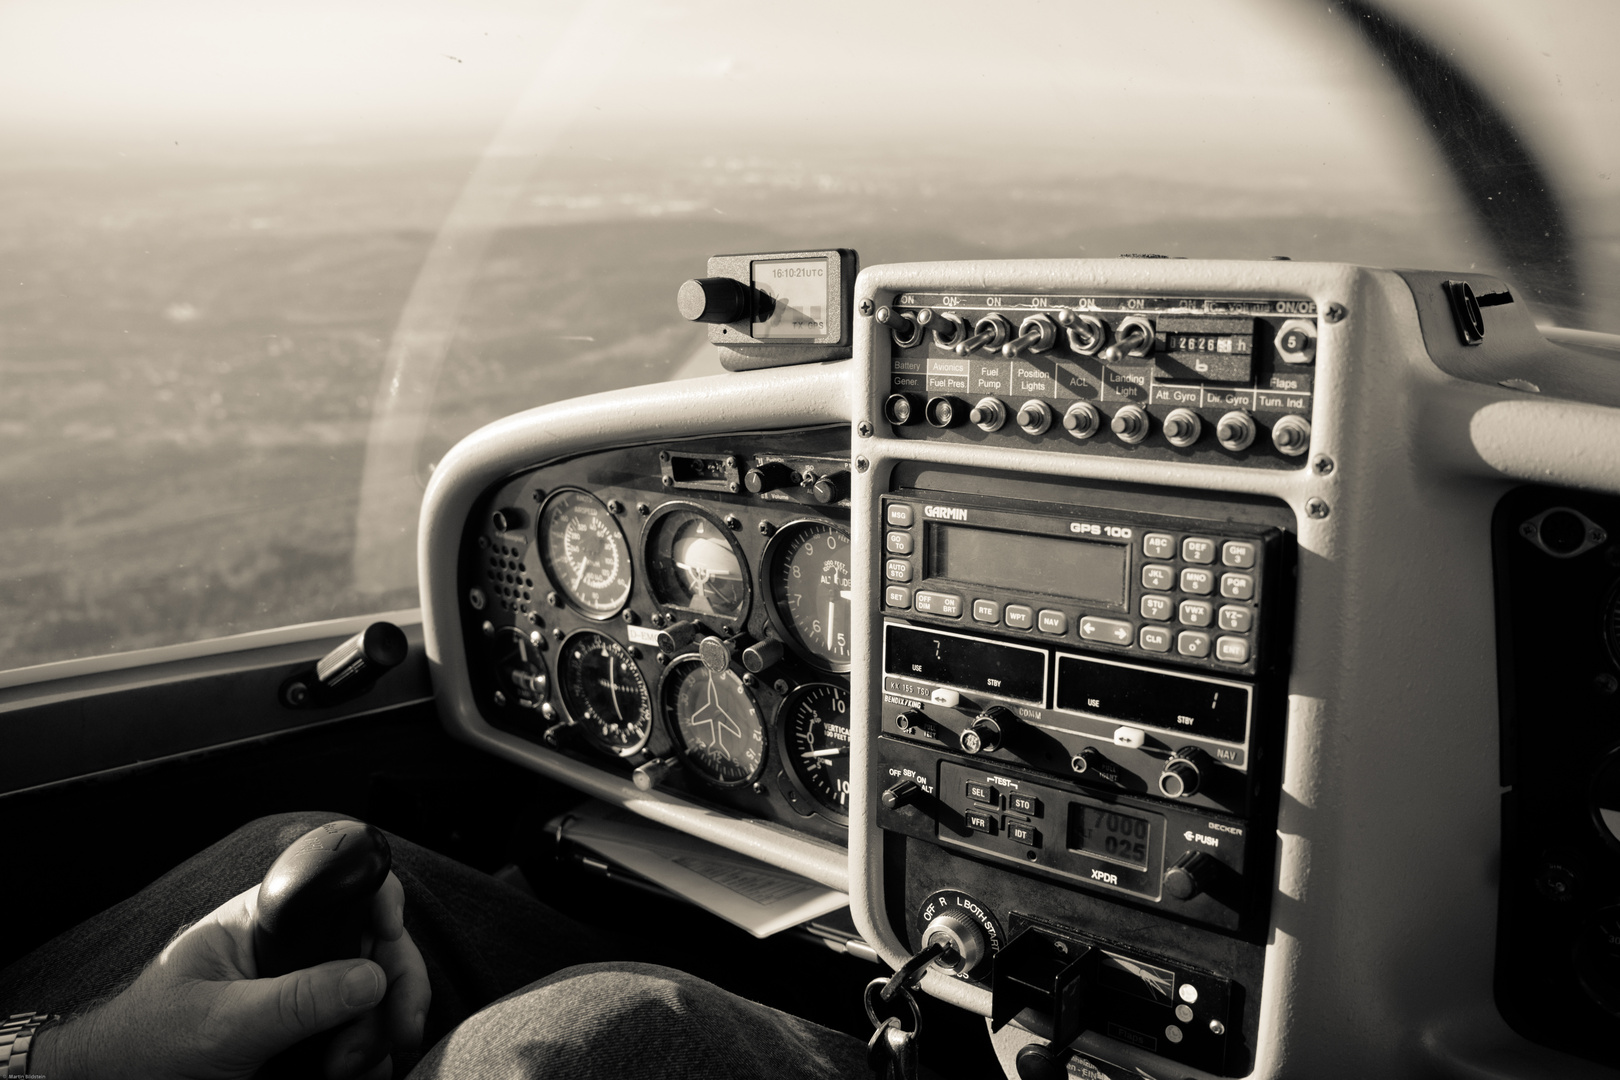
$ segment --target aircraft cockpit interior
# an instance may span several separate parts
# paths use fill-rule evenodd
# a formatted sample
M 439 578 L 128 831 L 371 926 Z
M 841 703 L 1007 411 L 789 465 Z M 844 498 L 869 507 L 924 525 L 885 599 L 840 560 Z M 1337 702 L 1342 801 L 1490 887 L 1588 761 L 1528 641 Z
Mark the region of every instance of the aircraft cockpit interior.
M 1592 218 L 1553 214 L 1525 133 L 1483 106 L 1434 139 L 1478 242 L 1469 261 L 1412 270 L 1306 251 L 1296 257 L 996 248 L 979 253 L 917 233 L 871 257 L 859 215 L 816 222 L 781 210 L 748 247 L 702 246 L 723 206 L 663 244 L 575 256 L 634 265 L 611 298 L 585 274 L 546 280 L 571 303 L 651 310 L 624 351 L 590 347 L 547 397 L 504 387 L 491 367 L 409 374 L 411 350 L 454 339 L 425 304 L 383 362 L 399 395 L 365 444 L 355 562 L 410 586 L 398 608 L 150 650 L 0 668 L 0 823 L 37 869 L 7 879 L 3 967 L 257 813 L 322 805 L 442 851 L 573 915 L 644 941 L 647 956 L 866 1040 L 877 1076 L 1191 1080 L 1357 1076 L 1509 1080 L 1613 1077 L 1620 1063 L 1620 350 L 1611 215 L 1581 277 L 1572 234 Z M 1446 57 L 1420 29 L 1356 0 L 1336 5 L 1431 128 L 1475 88 L 1424 81 Z M 517 261 L 461 202 L 413 289 L 447 288 L 469 235 L 480 259 Z M 419 463 L 433 393 L 492 402 Z M 637 377 L 634 357 L 664 335 L 696 348 L 680 375 Z M 941 135 L 942 121 L 922 115 L 886 127 L 895 145 Z M 476 184 L 499 184 L 512 156 L 489 154 Z M 876 186 L 850 203 L 891 213 Z M 1482 160 L 1519 164 L 1480 180 Z M 566 34 L 594 33 L 587 10 Z

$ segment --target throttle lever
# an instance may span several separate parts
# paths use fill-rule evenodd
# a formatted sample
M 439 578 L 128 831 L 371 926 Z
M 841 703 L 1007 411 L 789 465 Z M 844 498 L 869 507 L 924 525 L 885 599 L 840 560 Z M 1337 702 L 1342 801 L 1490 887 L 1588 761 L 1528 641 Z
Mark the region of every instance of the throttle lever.
M 258 977 L 274 977 L 329 961 L 361 956 L 375 896 L 384 883 L 391 868 L 391 852 L 385 835 L 373 826 L 353 820 L 337 820 L 314 829 L 290 845 L 270 867 L 259 888 L 253 942 Z M 328 1035 L 304 1041 L 270 1061 L 259 1074 L 259 1078 L 320 1075 L 320 1060 Z

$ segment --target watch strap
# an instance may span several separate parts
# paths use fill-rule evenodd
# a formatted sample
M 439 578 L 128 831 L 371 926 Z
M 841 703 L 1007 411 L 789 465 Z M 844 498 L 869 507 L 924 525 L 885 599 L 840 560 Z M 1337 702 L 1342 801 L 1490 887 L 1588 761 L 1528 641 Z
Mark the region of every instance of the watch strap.
M 28 1064 L 33 1041 L 39 1030 L 48 1023 L 61 1017 L 48 1013 L 36 1012 L 13 1014 L 0 1025 L 0 1077 L 19 1077 L 29 1074 Z

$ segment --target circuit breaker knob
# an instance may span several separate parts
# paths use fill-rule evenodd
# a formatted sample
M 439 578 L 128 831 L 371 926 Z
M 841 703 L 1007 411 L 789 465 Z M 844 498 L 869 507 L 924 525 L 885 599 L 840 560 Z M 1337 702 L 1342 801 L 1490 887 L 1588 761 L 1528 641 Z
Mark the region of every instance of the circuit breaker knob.
M 1022 429 L 1032 435 L 1041 435 L 1050 427 L 1053 418 L 1051 409 L 1046 402 L 1038 399 L 1031 399 L 1020 406 L 1017 416 L 1017 422 Z
M 897 393 L 889 396 L 884 405 L 884 415 L 892 425 L 901 426 L 910 423 L 914 415 L 914 405 L 909 395 Z
M 969 420 L 985 432 L 995 432 L 1003 426 L 1007 418 L 1007 410 L 1001 401 L 994 397 L 984 397 L 979 400 L 969 412 Z
M 954 398 L 944 396 L 929 398 L 924 409 L 924 417 L 928 424 L 937 428 L 950 428 L 960 421 L 964 412 Z
M 750 311 L 750 289 L 743 283 L 732 278 L 715 277 L 688 280 L 679 287 L 677 305 L 682 317 L 694 322 L 729 323 L 743 319 Z
M 1121 441 L 1128 444 L 1138 444 L 1145 440 L 1150 430 L 1150 419 L 1145 410 L 1136 405 L 1125 405 L 1117 411 L 1110 424 L 1110 428 Z
M 1216 431 L 1217 439 L 1224 448 L 1230 451 L 1239 452 L 1248 448 L 1254 441 L 1256 434 L 1256 426 L 1252 417 L 1243 411 L 1230 411 L 1222 415 L 1217 424 Z
M 1182 448 L 1189 447 L 1198 441 L 1202 432 L 1202 421 L 1198 414 L 1186 408 L 1176 408 L 1166 415 L 1163 424 L 1164 435 L 1167 441 L 1173 445 Z
M 1062 425 L 1069 434 L 1078 439 L 1089 439 L 1101 429 L 1101 417 L 1095 406 L 1088 402 L 1079 402 L 1068 407 L 1062 420 Z
M 1298 456 L 1304 454 L 1309 447 L 1311 431 L 1310 423 L 1301 417 L 1291 414 L 1281 418 L 1272 426 L 1272 438 L 1277 450 L 1288 456 Z

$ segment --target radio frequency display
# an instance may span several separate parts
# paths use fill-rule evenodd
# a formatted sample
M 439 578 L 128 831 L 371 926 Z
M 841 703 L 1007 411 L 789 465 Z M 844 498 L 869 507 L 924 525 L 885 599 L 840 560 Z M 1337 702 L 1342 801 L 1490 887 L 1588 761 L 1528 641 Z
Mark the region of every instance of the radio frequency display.
M 1250 699 L 1249 689 L 1242 686 L 1063 655 L 1058 658 L 1058 675 L 1055 702 L 1057 708 L 1101 715 L 1112 719 L 1232 742 L 1242 742 L 1247 734 Z
M 1125 602 L 1126 548 L 1120 545 L 933 523 L 928 528 L 930 547 L 929 576 L 1023 592 L 1035 592 L 1120 606 Z
M 946 633 L 890 625 L 885 628 L 885 673 L 903 678 L 939 683 L 1044 705 L 1047 655 L 1043 650 L 1008 645 Z

